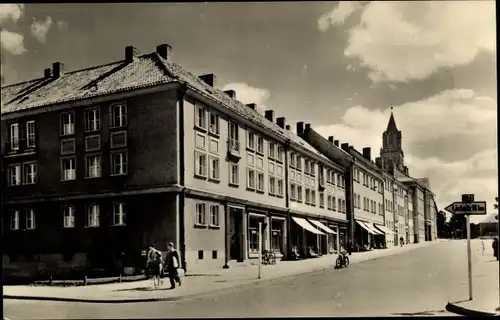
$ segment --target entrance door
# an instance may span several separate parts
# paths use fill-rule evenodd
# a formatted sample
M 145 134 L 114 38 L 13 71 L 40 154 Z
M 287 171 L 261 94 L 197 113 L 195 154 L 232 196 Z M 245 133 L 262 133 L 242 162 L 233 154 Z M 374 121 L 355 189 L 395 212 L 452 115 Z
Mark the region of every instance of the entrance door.
M 242 258 L 241 244 L 242 224 L 242 214 L 241 210 L 230 208 L 230 216 L 229 214 L 230 222 L 229 226 L 230 240 L 230 260 L 241 260 Z

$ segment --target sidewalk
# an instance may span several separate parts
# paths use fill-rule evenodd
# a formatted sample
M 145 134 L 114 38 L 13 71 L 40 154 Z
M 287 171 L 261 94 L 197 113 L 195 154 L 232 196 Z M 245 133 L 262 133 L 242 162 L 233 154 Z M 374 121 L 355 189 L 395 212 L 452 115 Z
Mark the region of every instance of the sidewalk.
M 168 279 L 164 278 L 164 284 L 157 290 L 152 289 L 152 282 L 147 280 L 125 283 L 118 283 L 88 286 L 70 287 L 15 286 L 3 286 L 3 299 L 46 300 L 103 303 L 125 303 L 155 301 L 174 301 L 204 294 L 212 293 L 219 290 L 246 285 L 252 283 L 285 277 L 333 267 L 337 256 L 332 254 L 318 258 L 295 261 L 278 261 L 276 265 L 263 265 L 261 269 L 261 279 L 257 279 L 258 265 L 211 270 L 208 275 L 182 277 L 182 286 L 170 291 Z M 439 240 L 435 242 L 428 242 L 366 252 L 356 253 L 349 257 L 351 264 L 406 252 L 438 243 Z
M 461 301 L 449 302 L 445 310 L 458 314 L 466 316 L 489 316 L 500 315 L 499 302 L 499 264 L 494 257 L 491 248 L 491 241 L 485 241 L 486 250 L 484 255 L 481 254 L 479 249 L 480 245 L 480 241 L 472 240 L 471 245 L 473 261 L 472 275 L 473 293 L 473 300 L 463 299 Z M 468 292 L 468 281 L 464 281 L 461 285 L 459 291 Z

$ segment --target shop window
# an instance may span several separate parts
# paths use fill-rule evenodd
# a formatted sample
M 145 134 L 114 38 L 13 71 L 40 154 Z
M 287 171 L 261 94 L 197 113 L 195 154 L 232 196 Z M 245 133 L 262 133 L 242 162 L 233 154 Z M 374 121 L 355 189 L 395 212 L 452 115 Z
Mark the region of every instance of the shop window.
M 278 253 L 282 253 L 283 251 L 282 245 L 283 243 L 283 222 L 281 221 L 272 221 L 271 234 L 271 250 Z
M 198 253 L 198 258 L 199 260 L 203 260 L 204 256 L 204 252 L 203 250 L 199 250 Z
M 213 251 L 212 252 L 212 259 L 217 259 L 217 251 L 215 250 Z

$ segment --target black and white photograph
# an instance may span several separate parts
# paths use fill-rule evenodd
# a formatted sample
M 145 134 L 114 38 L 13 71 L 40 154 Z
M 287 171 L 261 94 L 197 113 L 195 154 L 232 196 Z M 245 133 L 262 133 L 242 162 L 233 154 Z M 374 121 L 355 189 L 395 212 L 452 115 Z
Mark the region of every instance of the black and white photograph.
M 500 222 L 498 211 L 496 1 L 378 1 L 27 3 L 0 4 L 1 78 L 1 232 L 3 320 L 40 319 L 115 319 L 301 317 L 471 317 L 500 315 Z

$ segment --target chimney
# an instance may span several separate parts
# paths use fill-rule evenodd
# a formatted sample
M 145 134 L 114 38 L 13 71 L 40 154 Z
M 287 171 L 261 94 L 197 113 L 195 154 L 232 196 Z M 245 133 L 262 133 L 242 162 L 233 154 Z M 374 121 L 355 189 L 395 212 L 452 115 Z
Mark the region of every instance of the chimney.
M 249 103 L 251 104 L 246 104 L 247 107 L 253 110 L 257 109 L 256 108 L 256 104 L 254 103 Z
M 333 142 L 336 147 L 339 147 L 339 140 L 334 140 L 334 142 Z
M 280 128 L 285 129 L 286 118 L 284 117 L 279 117 L 276 119 L 276 123 Z
M 47 79 L 52 77 L 52 70 L 50 68 L 46 68 L 45 70 L 44 68 L 44 78 Z
M 57 79 L 61 77 L 64 73 L 64 65 L 60 62 L 54 62 L 53 65 L 53 73 L 52 71 L 53 78 Z
M 303 134 L 304 128 L 304 122 L 297 122 L 296 127 L 296 133 L 299 137 L 300 136 Z
M 375 162 L 377 166 L 377 167 L 382 168 L 382 164 L 380 156 L 379 158 L 378 156 L 375 160 Z
M 287 131 L 290 131 L 291 129 L 290 125 L 286 125 L 286 127 L 285 127 Z
M 265 118 L 271 122 L 273 122 L 274 116 L 274 111 L 272 110 L 266 110 L 265 113 Z
M 308 124 L 305 124 L 305 129 L 310 129 L 311 128 L 311 124 L 310 123 L 306 123 Z
M 341 145 L 341 149 L 345 151 L 345 152 L 349 152 L 349 144 L 347 143 L 342 143 Z
M 134 60 L 138 55 L 138 50 L 133 46 L 127 46 L 125 49 L 125 62 L 128 63 L 132 63 Z
M 211 74 L 205 74 L 198 77 L 207 84 L 213 87 L 217 86 L 216 85 L 216 78 L 215 74 L 209 73 Z
M 166 44 L 161 44 L 156 47 L 156 51 L 158 55 L 167 60 L 170 60 L 173 53 L 172 48 L 170 45 Z
M 364 156 L 367 160 L 371 161 L 371 149 L 370 147 L 366 147 L 362 149 L 362 150 L 363 158 Z
M 334 143 L 334 137 L 333 136 L 329 136 L 328 139 L 328 140 L 330 143 Z
M 236 99 L 236 92 L 233 90 L 227 90 L 223 92 L 225 93 L 229 96 L 234 99 Z

